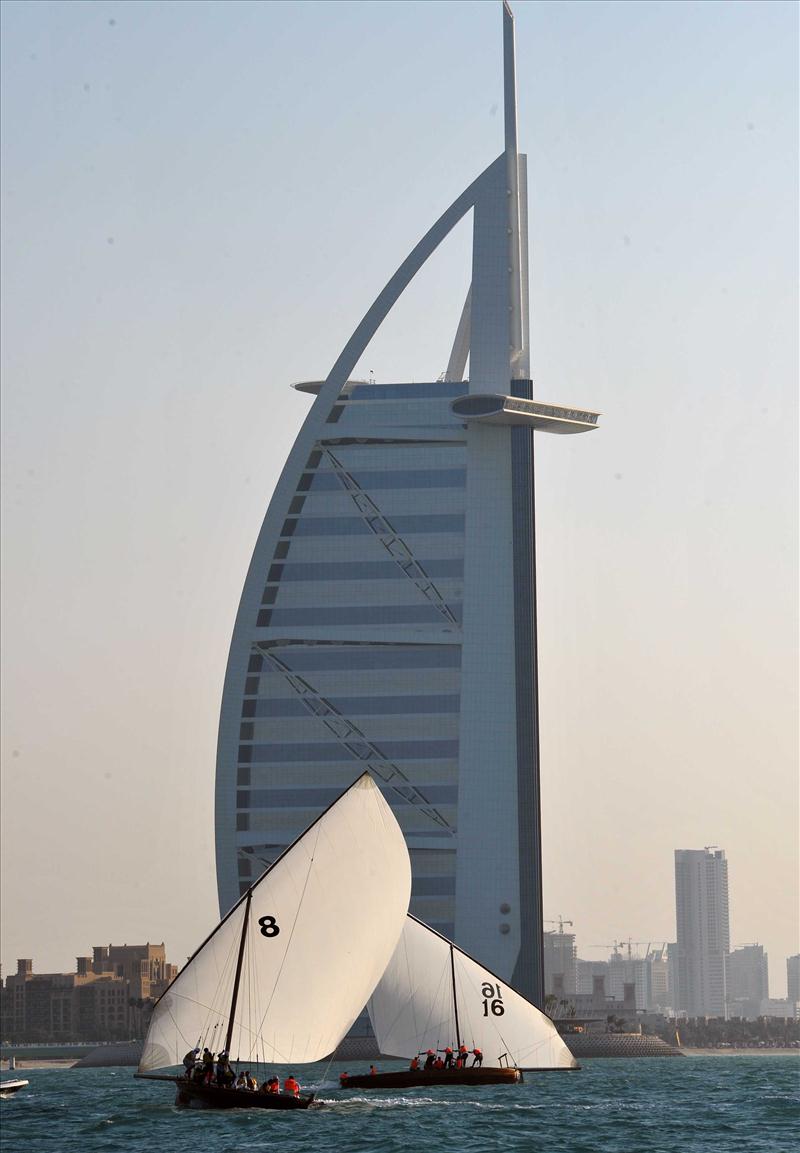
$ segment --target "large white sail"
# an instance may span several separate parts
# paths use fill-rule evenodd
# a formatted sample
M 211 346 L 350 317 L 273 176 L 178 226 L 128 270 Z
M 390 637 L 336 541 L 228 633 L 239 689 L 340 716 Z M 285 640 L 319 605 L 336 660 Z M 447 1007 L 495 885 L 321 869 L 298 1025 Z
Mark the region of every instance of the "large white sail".
M 524 1068 L 574 1068 L 577 1063 L 549 1018 L 462 950 L 409 914 L 395 952 L 368 1005 L 370 1016 L 382 1054 L 410 1058 L 429 1049 L 456 1048 L 459 1043 L 482 1050 L 485 1067 L 508 1065 Z
M 235 983 L 238 989 L 230 1047 L 230 1058 L 248 1062 L 310 1063 L 329 1055 L 349 1029 L 384 971 L 402 931 L 410 894 L 410 860 L 398 823 L 369 774 L 364 774 L 277 860 L 238 903 L 191 958 L 154 1007 L 139 1069 L 146 1071 L 180 1064 L 184 1054 L 198 1044 L 219 1051 L 225 1044 Z

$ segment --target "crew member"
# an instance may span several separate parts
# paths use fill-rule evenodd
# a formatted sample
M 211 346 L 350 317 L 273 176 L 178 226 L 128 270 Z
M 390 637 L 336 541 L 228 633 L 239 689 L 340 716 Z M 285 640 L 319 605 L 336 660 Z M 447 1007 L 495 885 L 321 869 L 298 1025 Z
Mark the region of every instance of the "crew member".
M 295 1079 L 291 1072 L 284 1082 L 283 1089 L 285 1093 L 288 1093 L 296 1097 L 300 1097 L 300 1088 L 299 1084 Z
M 444 1050 L 444 1067 L 450 1069 L 453 1065 L 453 1051 L 451 1047 L 447 1046 Z
M 426 1060 L 424 1066 L 425 1070 L 433 1067 L 435 1062 L 436 1055 L 433 1049 L 428 1049 L 426 1055 Z
M 472 1050 L 474 1057 L 472 1067 L 478 1066 L 482 1066 L 483 1059 L 483 1055 L 481 1050 L 477 1047 Z
M 374 1064 L 370 1064 L 369 1074 L 372 1076 L 376 1076 L 378 1071 Z
M 194 1070 L 200 1052 L 200 1048 L 196 1048 L 191 1051 L 187 1052 L 183 1058 L 183 1063 L 186 1078 L 190 1079 Z
M 411 1071 L 415 1071 L 419 1069 L 419 1056 L 414 1056 L 411 1060 L 409 1068 Z
M 347 1085 L 349 1078 L 349 1072 L 342 1072 L 339 1077 L 340 1085 L 343 1087 Z
M 466 1046 L 462 1043 L 459 1047 L 457 1058 L 457 1068 L 465 1068 L 468 1052 Z
M 235 1075 L 230 1066 L 227 1052 L 223 1050 L 218 1054 L 216 1068 L 216 1078 L 218 1086 L 223 1087 L 230 1084 L 234 1079 Z

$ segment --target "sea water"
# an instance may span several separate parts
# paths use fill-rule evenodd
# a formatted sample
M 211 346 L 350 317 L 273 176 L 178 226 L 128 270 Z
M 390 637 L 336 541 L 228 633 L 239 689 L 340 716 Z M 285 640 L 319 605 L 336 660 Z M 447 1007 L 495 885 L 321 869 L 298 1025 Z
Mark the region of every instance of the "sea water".
M 31 1085 L 14 1097 L 0 1100 L 0 1148 L 11 1153 L 110 1153 L 153 1150 L 162 1153 L 247 1153 L 264 1150 L 298 1153 L 502 1153 L 513 1151 L 554 1153 L 777 1153 L 800 1148 L 800 1057 L 765 1054 L 671 1058 L 587 1060 L 578 1072 L 528 1074 L 523 1085 L 374 1092 L 340 1091 L 336 1085 L 342 1065 L 296 1068 L 304 1090 L 315 1087 L 320 1105 L 306 1111 L 212 1111 L 175 1108 L 172 1084 L 135 1080 L 129 1068 L 17 1070 Z M 366 1071 L 351 1065 L 350 1073 Z

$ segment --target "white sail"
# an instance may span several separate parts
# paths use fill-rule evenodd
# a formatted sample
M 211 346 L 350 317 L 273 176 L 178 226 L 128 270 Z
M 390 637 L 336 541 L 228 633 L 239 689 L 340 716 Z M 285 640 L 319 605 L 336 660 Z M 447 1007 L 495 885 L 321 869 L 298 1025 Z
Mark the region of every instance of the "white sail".
M 389 965 L 367 1006 L 382 1054 L 410 1058 L 429 1049 L 439 1050 L 462 1043 L 469 1049 L 482 1050 L 484 1067 L 508 1065 L 524 1068 L 572 1068 L 578 1065 L 549 1017 L 463 951 L 410 914 Z
M 398 823 L 370 776 L 365 773 L 276 861 L 237 904 L 191 958 L 154 1007 L 139 1069 L 146 1071 L 180 1064 L 184 1054 L 198 1044 L 219 1052 L 225 1044 L 240 949 L 242 962 L 230 1049 L 232 1060 L 290 1063 L 314 1062 L 330 1054 L 351 1026 L 386 967 L 402 931 L 410 894 L 410 860 Z

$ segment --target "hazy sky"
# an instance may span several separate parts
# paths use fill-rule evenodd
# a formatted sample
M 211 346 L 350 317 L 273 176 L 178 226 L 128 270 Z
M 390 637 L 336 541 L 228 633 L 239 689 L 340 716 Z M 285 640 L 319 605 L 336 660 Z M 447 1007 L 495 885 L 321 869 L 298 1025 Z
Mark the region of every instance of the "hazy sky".
M 180 962 L 216 921 L 213 799 L 216 729 L 228 644 L 247 566 L 272 488 L 310 402 L 287 385 L 326 373 L 371 300 L 435 218 L 502 149 L 501 4 L 491 3 L 4 3 L 3 8 L 3 578 L 3 973 L 31 955 L 38 970 L 67 969 L 95 943 L 166 941 L 170 959 Z M 521 148 L 529 154 L 533 372 L 537 397 L 602 410 L 602 429 L 582 438 L 538 437 L 537 472 L 545 913 L 573 920 L 581 956 L 602 959 L 606 942 L 674 940 L 673 848 L 717 844 L 729 853 L 732 944 L 761 941 L 769 952 L 772 995 L 785 995 L 785 960 L 798 943 L 797 7 L 792 3 L 524 3 L 516 3 Z M 462 222 L 385 323 L 357 373 L 383 380 L 434 379 L 444 368 L 469 276 L 469 225 Z

